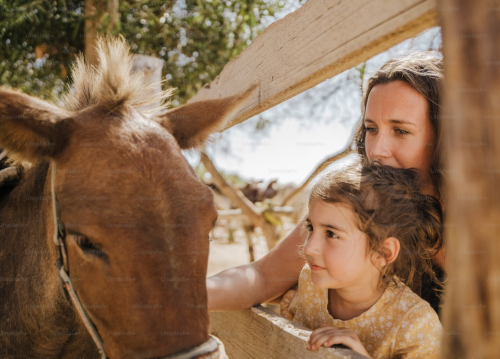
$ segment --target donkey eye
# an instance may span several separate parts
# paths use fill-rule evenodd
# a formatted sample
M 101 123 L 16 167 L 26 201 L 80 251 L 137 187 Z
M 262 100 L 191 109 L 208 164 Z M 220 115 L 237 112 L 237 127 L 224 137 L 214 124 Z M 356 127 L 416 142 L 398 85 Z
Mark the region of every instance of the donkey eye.
M 80 234 L 75 234 L 74 237 L 75 237 L 75 241 L 78 246 L 83 252 L 85 254 L 90 255 L 94 255 L 101 258 L 107 258 L 107 256 L 105 252 L 98 246 L 94 244 L 86 237 Z
M 75 240 L 79 247 L 83 250 L 88 249 L 92 249 L 96 248 L 90 241 L 88 238 L 82 235 L 77 235 Z

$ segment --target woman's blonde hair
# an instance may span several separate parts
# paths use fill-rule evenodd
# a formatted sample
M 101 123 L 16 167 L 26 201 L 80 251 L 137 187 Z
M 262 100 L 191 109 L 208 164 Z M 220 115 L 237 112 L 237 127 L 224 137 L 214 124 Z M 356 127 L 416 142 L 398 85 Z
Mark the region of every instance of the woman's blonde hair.
M 431 53 L 427 51 L 417 51 L 405 56 L 392 59 L 387 62 L 368 80 L 367 87 L 362 100 L 362 117 L 355 132 L 354 139 L 358 149 L 358 153 L 362 156 L 364 162 L 367 163 L 365 144 L 366 128 L 364 124 L 367 103 L 370 92 L 377 84 L 386 84 L 395 81 L 404 81 L 410 85 L 427 99 L 429 111 L 429 118 L 436 140 L 434 147 L 431 169 L 431 179 L 439 197 L 442 198 L 442 185 L 443 181 L 442 170 L 442 128 L 439 113 L 440 103 L 441 99 L 440 94 L 440 89 L 443 78 L 442 60 Z

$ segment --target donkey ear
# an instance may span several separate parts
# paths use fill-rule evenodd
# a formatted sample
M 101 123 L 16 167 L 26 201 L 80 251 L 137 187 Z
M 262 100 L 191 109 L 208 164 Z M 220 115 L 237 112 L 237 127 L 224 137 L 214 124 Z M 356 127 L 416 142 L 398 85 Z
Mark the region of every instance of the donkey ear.
M 65 111 L 36 98 L 17 92 L 6 90 L 0 88 L 0 147 L 12 152 L 16 158 L 28 161 L 35 161 L 43 157 L 55 157 L 63 147 L 66 140 L 69 135 L 71 126 L 73 122 L 71 118 L 72 113 Z
M 242 93 L 221 99 L 201 101 L 183 105 L 168 112 L 160 116 L 160 123 L 164 127 L 172 134 L 177 141 L 181 149 L 197 148 L 201 146 L 210 134 L 222 130 L 228 119 L 242 106 L 258 85 L 254 85 L 246 91 Z

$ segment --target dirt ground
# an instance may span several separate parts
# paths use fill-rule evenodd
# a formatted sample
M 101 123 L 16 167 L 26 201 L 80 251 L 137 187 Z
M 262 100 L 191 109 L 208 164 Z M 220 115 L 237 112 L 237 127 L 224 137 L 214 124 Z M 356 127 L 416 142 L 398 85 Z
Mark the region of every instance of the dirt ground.
M 220 229 L 213 237 L 214 238 L 210 243 L 209 261 L 208 266 L 207 277 L 214 275 L 224 270 L 246 264 L 250 263 L 248 248 L 248 243 L 243 230 L 238 230 L 234 232 L 234 242 L 229 243 L 227 230 Z M 263 236 L 256 236 L 253 238 L 254 254 L 255 260 L 260 259 L 268 253 L 268 246 Z M 263 305 L 279 314 L 279 305 L 273 304 L 263 304 Z M 284 228 L 286 235 L 295 228 L 295 224 L 291 223 Z
M 247 240 L 242 230 L 234 232 L 234 243 L 228 243 L 226 231 L 221 231 L 210 243 L 210 247 L 208 269 L 207 276 L 212 276 L 224 270 L 241 265 L 250 263 Z M 263 236 L 258 238 L 254 238 L 254 255 L 256 260 L 268 253 L 268 246 Z M 227 356 L 223 342 L 219 338 L 215 337 L 219 343 L 220 359 L 231 359 Z M 275 305 L 265 305 L 274 311 L 279 312 L 279 306 Z
M 215 229 L 211 237 L 208 268 L 207 276 L 212 276 L 226 269 L 250 263 L 249 257 L 248 244 L 245 234 L 243 230 L 235 230 L 233 234 L 233 241 L 229 242 L 229 237 L 227 229 L 219 227 Z M 253 235 L 254 256 L 256 261 L 268 253 L 268 247 L 264 237 L 260 235 Z M 283 238 L 295 228 L 295 224 L 291 223 L 285 223 L 283 230 Z
M 243 231 L 237 231 L 235 234 L 235 241 L 232 243 L 222 240 L 212 240 L 210 243 L 210 247 L 208 269 L 207 276 L 212 276 L 226 269 L 250 263 L 249 257 L 248 244 L 246 239 L 243 234 Z M 254 255 L 256 260 L 268 253 L 267 244 L 263 238 L 258 238 L 254 243 Z

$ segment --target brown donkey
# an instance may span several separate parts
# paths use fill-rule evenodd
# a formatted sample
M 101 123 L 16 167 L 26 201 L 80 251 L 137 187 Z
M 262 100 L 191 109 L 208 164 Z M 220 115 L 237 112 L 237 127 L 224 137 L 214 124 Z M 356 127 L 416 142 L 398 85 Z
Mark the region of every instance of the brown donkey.
M 0 200 L 0 358 L 102 358 L 73 301 L 66 299 L 55 263 L 60 253 L 53 240 L 55 229 L 51 182 L 56 196 L 64 236 L 62 251 L 64 264 L 84 309 L 102 339 L 105 355 L 110 358 L 198 358 L 200 351 L 177 355 L 209 341 L 207 303 L 205 280 L 208 260 L 209 232 L 218 216 L 210 189 L 201 183 L 182 155 L 181 149 L 199 148 L 211 133 L 221 129 L 228 117 L 246 101 L 254 89 L 223 99 L 188 104 L 162 114 L 147 114 L 140 109 L 149 101 L 155 101 L 143 87 L 140 75 L 130 73 L 132 58 L 124 40 L 100 40 L 99 47 L 100 68 L 89 68 L 80 57 L 73 69 L 74 87 L 65 100 L 65 110 L 20 93 L 0 89 L 0 146 L 7 150 L 11 159 L 32 163 L 26 168 L 19 184 Z M 162 94 L 163 99 L 170 95 L 169 91 Z

